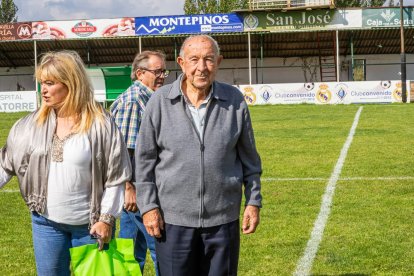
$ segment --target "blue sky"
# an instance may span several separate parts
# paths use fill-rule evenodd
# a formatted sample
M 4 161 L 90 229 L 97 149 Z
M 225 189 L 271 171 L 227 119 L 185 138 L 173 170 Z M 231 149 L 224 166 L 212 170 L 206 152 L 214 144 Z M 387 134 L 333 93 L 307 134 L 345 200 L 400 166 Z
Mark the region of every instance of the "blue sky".
M 125 0 L 121 1 L 107 0 L 97 0 L 93 1 L 89 0 L 14 0 L 19 9 L 18 14 L 18 22 L 29 21 L 62 20 L 89 19 L 111 18 L 128 17 L 152 16 L 161 15 L 179 15 L 184 13 L 183 8 L 184 0 L 178 0 L 174 1 L 166 0 Z

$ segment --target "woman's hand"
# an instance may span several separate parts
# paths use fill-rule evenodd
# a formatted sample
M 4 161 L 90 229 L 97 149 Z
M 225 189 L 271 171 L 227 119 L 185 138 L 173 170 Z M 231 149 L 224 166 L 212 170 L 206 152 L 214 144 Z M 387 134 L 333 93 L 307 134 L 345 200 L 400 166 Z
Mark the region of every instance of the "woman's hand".
M 97 222 L 91 227 L 90 234 L 97 237 L 101 242 L 98 241 L 99 245 L 99 250 L 102 250 L 105 243 L 109 243 L 112 237 L 112 226 L 106 223 L 100 221 L 98 222 Z

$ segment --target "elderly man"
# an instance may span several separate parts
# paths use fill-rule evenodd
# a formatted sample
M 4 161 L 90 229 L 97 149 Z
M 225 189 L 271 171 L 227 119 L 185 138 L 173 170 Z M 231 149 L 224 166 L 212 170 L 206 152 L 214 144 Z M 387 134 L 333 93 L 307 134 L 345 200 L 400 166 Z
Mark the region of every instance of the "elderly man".
M 134 82 L 130 87 L 115 100 L 110 109 L 113 116 L 124 137 L 132 160 L 132 164 L 134 164 L 133 158 L 137 137 L 146 103 L 147 103 L 153 92 L 162 86 L 169 72 L 165 68 L 165 55 L 157 51 L 145 51 L 135 56 L 132 66 L 131 78 Z M 131 183 L 132 181 L 126 183 L 124 210 L 121 215 L 120 230 L 119 237 L 124 238 L 135 238 L 135 244 L 134 255 L 139 264 L 143 273 L 145 263 L 147 248 L 150 250 L 151 256 L 154 262 L 156 272 L 158 276 L 158 269 L 156 264 L 155 243 L 154 238 L 148 235 L 137 207 L 135 186 Z
M 242 230 L 244 234 L 254 233 L 259 222 L 259 210 L 262 198 L 260 191 L 261 162 L 256 149 L 249 111 L 241 93 L 236 88 L 214 80 L 222 59 L 217 42 L 211 36 L 200 35 L 187 38 L 183 44 L 177 61 L 184 72 L 173 84 L 164 86 L 155 93 L 148 103 L 135 153 L 136 169 L 137 202 L 143 216 L 144 225 L 150 235 L 157 237 L 156 243 L 157 259 L 161 275 L 237 275 L 240 235 L 239 218 L 243 183 L 246 198 L 242 224 Z

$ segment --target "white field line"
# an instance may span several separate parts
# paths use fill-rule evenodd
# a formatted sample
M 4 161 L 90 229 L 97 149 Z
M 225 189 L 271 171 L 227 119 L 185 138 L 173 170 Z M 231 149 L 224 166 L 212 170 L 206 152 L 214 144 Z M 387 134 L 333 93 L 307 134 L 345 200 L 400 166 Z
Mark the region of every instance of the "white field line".
M 322 198 L 322 203 L 320 211 L 316 220 L 308 242 L 304 254 L 297 264 L 296 270 L 293 275 L 309 275 L 320 243 L 322 239 L 324 230 L 331 210 L 331 207 L 336 184 L 338 180 L 349 149 L 353 139 L 363 107 L 360 107 L 356 114 L 348 136 L 344 144 L 339 157 L 326 187 L 325 193 Z
M 376 181 L 382 181 L 403 180 L 414 180 L 414 176 L 388 176 L 386 177 L 352 177 L 338 178 L 338 181 L 353 181 L 357 180 Z M 330 180 L 326 178 L 322 178 L 314 177 L 316 178 L 309 177 L 307 178 L 263 178 L 262 177 L 261 182 L 290 182 L 311 181 L 325 181 Z M 0 194 L 1 192 L 8 193 L 19 193 L 20 191 L 21 190 L 0 189 Z
M 387 181 L 398 180 L 414 180 L 414 176 L 387 176 L 385 177 L 350 177 L 338 178 L 338 181 L 353 181 L 357 180 L 376 181 L 380 180 L 379 181 L 383 180 Z M 261 182 L 290 182 L 311 181 L 327 181 L 330 179 L 326 178 L 315 177 L 295 178 L 273 178 L 269 177 L 271 178 L 261 178 Z
M 15 190 L 3 189 L 5 190 L 0 190 L 0 192 L 7 193 L 16 193 L 21 191 L 19 190 Z
M 372 181 L 379 180 L 414 180 L 414 176 L 390 176 L 386 177 L 351 177 L 339 178 L 339 180 L 343 181 L 347 181 L 364 180 L 369 180 L 367 181 L 374 180 Z

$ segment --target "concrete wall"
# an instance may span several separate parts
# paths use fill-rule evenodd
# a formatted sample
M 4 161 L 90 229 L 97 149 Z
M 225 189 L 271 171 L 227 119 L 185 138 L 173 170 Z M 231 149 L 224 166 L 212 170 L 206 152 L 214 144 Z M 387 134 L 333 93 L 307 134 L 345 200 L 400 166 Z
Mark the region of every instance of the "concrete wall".
M 6 68 L 0 67 L 0 91 L 22 91 L 35 90 L 35 84 L 33 76 L 33 67 L 21 67 L 16 69 L 10 68 Z

